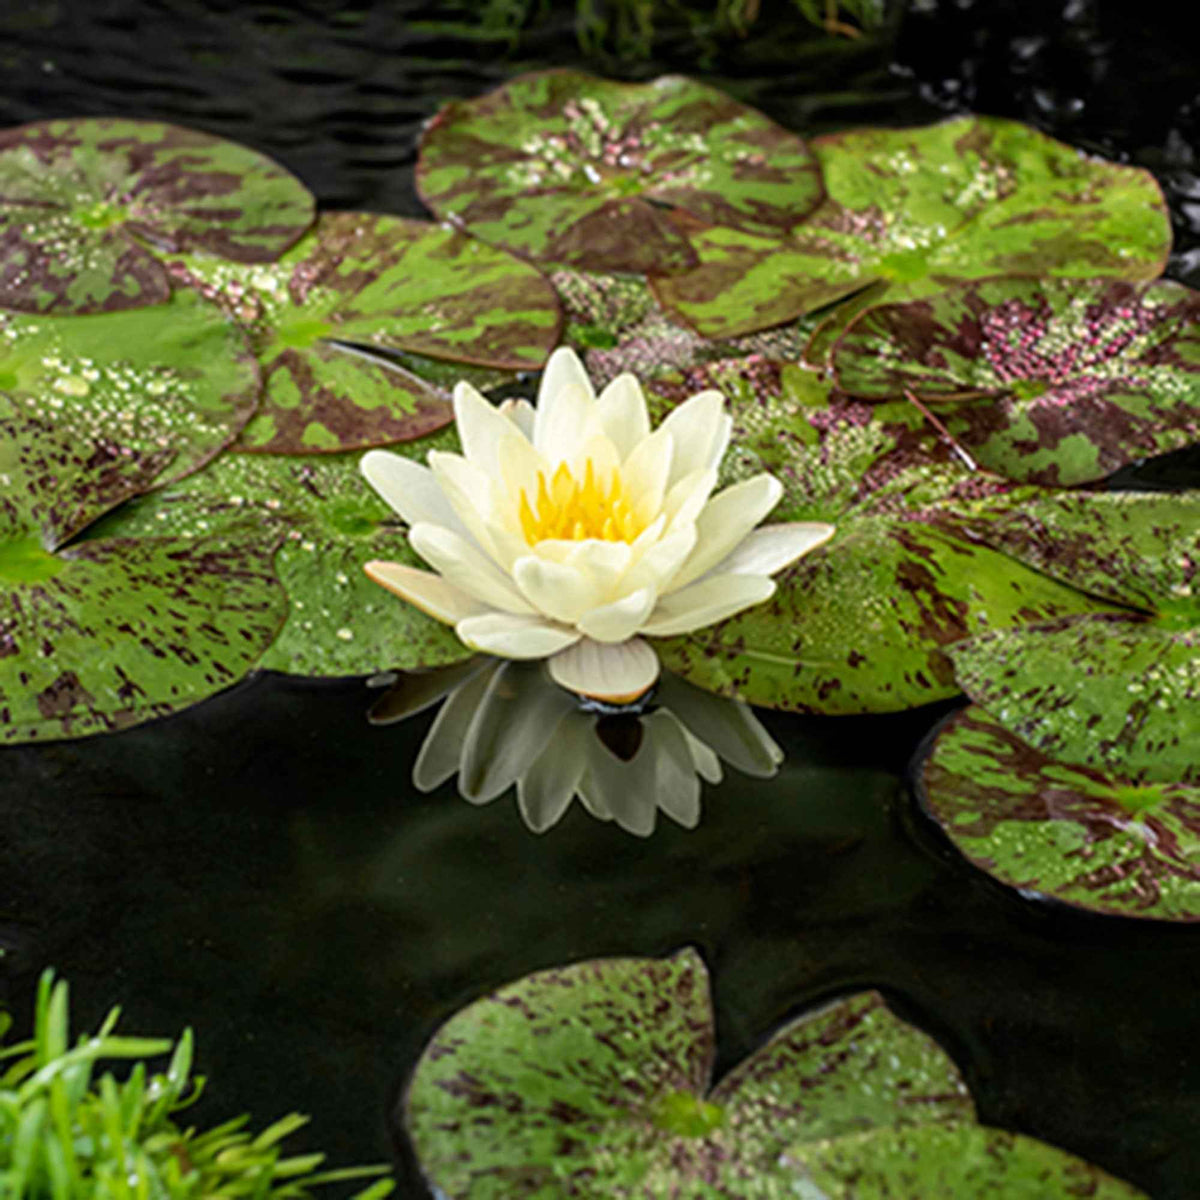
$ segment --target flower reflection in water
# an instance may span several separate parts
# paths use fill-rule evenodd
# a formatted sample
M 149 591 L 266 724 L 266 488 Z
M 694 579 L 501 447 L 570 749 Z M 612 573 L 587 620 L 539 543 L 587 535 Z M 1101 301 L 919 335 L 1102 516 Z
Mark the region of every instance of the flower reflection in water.
M 722 761 L 754 778 L 774 776 L 784 755 L 747 705 L 708 693 L 664 672 L 655 690 L 633 705 L 615 708 L 584 700 L 553 683 L 544 663 L 482 657 L 434 672 L 390 672 L 372 682 L 388 688 L 371 709 L 370 721 L 381 725 L 403 720 L 441 701 L 442 705 L 416 759 L 412 778 L 417 789 L 430 792 L 457 774 L 458 793 L 474 804 L 487 804 L 515 785 L 519 812 L 529 829 L 540 834 L 559 821 L 575 796 L 593 816 L 641 837 L 653 833 L 658 810 L 686 828 L 694 828 L 700 819 L 701 780 L 714 784 L 723 779 Z

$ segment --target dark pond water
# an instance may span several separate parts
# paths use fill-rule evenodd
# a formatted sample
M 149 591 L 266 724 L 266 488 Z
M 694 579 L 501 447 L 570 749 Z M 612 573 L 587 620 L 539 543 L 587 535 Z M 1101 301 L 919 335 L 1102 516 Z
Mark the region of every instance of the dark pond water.
M 543 966 L 599 954 L 662 954 L 695 943 L 714 971 L 722 1070 L 742 1057 L 788 1014 L 835 993 L 875 986 L 946 1044 L 964 1069 L 985 1120 L 1058 1143 L 1161 1197 L 1193 1198 L 1200 1175 L 1200 1054 L 1195 1050 L 1200 932 L 1034 907 L 970 869 L 912 809 L 905 766 L 945 709 L 862 719 L 764 718 L 788 757 L 773 781 L 731 780 L 705 797 L 702 823 L 690 833 L 661 819 L 654 837 L 639 841 L 575 808 L 546 836 L 528 833 L 510 797 L 473 809 L 448 786 L 423 797 L 407 781 L 430 716 L 388 728 L 368 727 L 363 681 L 315 683 L 266 675 L 179 717 L 113 737 L 0 752 L 0 986 L 23 1022 L 35 973 L 51 963 L 71 981 L 80 1028 L 122 1003 L 128 1032 L 172 1034 L 191 1022 L 212 1087 L 194 1115 L 203 1124 L 249 1108 L 259 1126 L 295 1107 L 315 1117 L 297 1144 L 324 1147 L 339 1164 L 402 1157 L 389 1109 L 425 1038 L 453 1010 L 493 986 Z M 296 170 L 327 205 L 420 214 L 410 183 L 418 125 L 446 98 L 480 92 L 531 62 L 578 61 L 562 30 L 537 33 L 510 56 L 413 23 L 446 16 L 447 7 L 388 4 L 297 7 L 175 0 L 32 0 L 0 10 L 0 125 L 68 113 L 113 113 L 179 121 L 258 146 Z M 709 72 L 798 130 L 928 120 L 953 107 L 1018 116 L 1085 146 L 1155 168 L 1171 195 L 1180 241 L 1172 272 L 1195 283 L 1200 270 L 1200 169 L 1194 164 L 1195 78 L 1168 29 L 1143 28 L 1137 5 L 958 3 L 918 4 L 893 42 L 818 52 L 799 24 L 715 56 Z M 1128 474 L 1136 483 L 1200 484 L 1195 454 Z M 660 63 L 637 65 L 635 74 L 687 67 L 697 47 L 683 39 L 659 45 Z

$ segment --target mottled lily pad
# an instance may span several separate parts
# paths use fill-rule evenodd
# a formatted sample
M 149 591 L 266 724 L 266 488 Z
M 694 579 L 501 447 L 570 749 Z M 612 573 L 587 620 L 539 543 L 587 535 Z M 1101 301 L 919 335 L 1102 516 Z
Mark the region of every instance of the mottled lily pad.
M 62 317 L 0 312 L 0 416 L 21 415 L 54 424 L 66 418 L 74 436 L 96 435 L 117 441 L 123 448 L 157 456 L 165 452 L 172 456 L 164 481 L 178 478 L 196 469 L 232 442 L 254 413 L 261 385 L 259 367 L 239 326 L 214 306 L 189 293 L 179 293 L 164 304 L 145 310 Z
M 647 84 L 617 83 L 566 69 L 524 75 L 477 99 L 450 102 L 433 118 L 420 141 L 417 189 L 434 214 L 479 238 L 533 259 L 603 271 L 671 272 L 697 263 L 687 237 L 669 220 L 674 211 L 704 224 L 765 236 L 783 236 L 817 205 L 823 192 L 814 157 L 800 138 L 716 89 L 682 77 L 665 76 Z
M 686 273 L 653 279 L 662 303 L 705 336 L 729 336 L 782 324 L 874 285 L 869 303 L 915 299 L 968 280 L 1014 274 L 1147 280 L 1159 275 L 1170 247 L 1170 230 L 1160 190 L 1149 172 L 1092 158 L 1019 123 L 991 117 L 961 117 L 928 127 L 896 130 L 866 129 L 814 139 L 829 198 L 788 240 L 754 237 L 727 227 L 689 233 L 701 264 Z
M 259 666 L 296 674 L 327 677 L 372 673 L 382 669 L 437 665 L 467 658 L 470 653 L 447 626 L 396 599 L 364 575 L 363 563 L 377 558 L 425 567 L 409 547 L 404 528 L 390 508 L 366 484 L 359 469 L 359 453 L 308 458 L 283 455 L 226 455 L 204 471 L 175 486 L 141 498 L 108 517 L 93 533 L 103 537 L 164 534 L 201 539 L 217 534 L 251 539 L 259 553 L 274 558 L 274 570 L 287 594 L 287 621 L 262 653 Z M 440 437 L 391 448 L 423 459 L 427 450 L 458 448 L 450 431 Z
M 957 1068 L 930 1038 L 895 1017 L 875 992 L 854 995 L 790 1023 L 712 1089 L 713 1015 L 706 970 L 696 952 L 687 949 L 668 959 L 607 959 L 542 971 L 507 986 L 458 1012 L 437 1032 L 419 1061 L 402 1103 L 402 1116 L 423 1170 L 439 1196 L 485 1200 L 557 1195 L 614 1200 L 664 1195 L 686 1200 L 723 1196 L 762 1200 L 786 1195 L 927 1197 L 941 1193 L 929 1186 L 950 1170 L 935 1151 L 950 1144 L 969 1149 L 971 1190 L 951 1194 L 984 1198 L 1040 1158 L 1043 1182 L 1072 1178 L 1091 1183 L 1097 1196 L 1133 1196 L 1138 1194 L 1053 1148 L 974 1125 L 974 1109 Z M 876 1192 L 860 1192 L 861 1158 Z
M 982 870 L 1028 895 L 1050 897 L 1075 906 L 1114 915 L 1188 922 L 1200 920 L 1200 785 L 1183 783 L 1139 782 L 1090 767 L 1063 763 L 1024 742 L 983 708 L 974 705 L 955 715 L 940 731 L 920 772 L 920 801 L 963 854 Z
M 897 398 L 907 389 L 923 401 L 938 401 L 938 415 L 952 435 L 983 466 L 1014 479 L 1049 485 L 1072 485 L 1101 478 L 1134 459 L 1173 450 L 1200 439 L 1200 294 L 1167 280 L 1140 286 L 1117 280 L 1064 281 L 1011 278 L 986 280 L 923 300 L 872 308 L 856 319 L 839 341 L 832 359 L 840 386 L 854 395 L 870 399 Z
M 0 421 L 0 693 L 0 741 L 61 738 L 109 731 L 167 714 L 235 683 L 249 671 L 275 635 L 285 613 L 284 595 L 270 569 L 271 549 L 233 538 L 116 538 L 63 544 L 69 536 L 108 508 L 151 485 L 170 458 L 169 452 L 154 456 L 70 429 L 65 421 L 54 428 L 28 421 Z
M 689 370 L 672 386 L 661 380 L 653 385 L 664 407 L 704 387 L 717 386 L 729 397 L 734 429 L 724 477 L 728 483 L 767 470 L 781 480 L 786 492 L 769 521 L 816 520 L 836 524 L 835 538 L 776 576 L 777 590 L 773 598 L 717 625 L 655 643 L 663 663 L 700 686 L 771 707 L 833 713 L 894 711 L 952 696 L 959 690 L 942 648 L 979 632 L 1107 610 L 1109 606 L 953 529 L 953 518 L 972 511 L 978 497 L 994 496 L 997 508 L 1024 503 L 1030 492 L 961 465 L 913 406 L 903 403 L 880 406 L 848 400 L 810 373 L 762 360 L 735 360 Z
M 314 216 L 314 198 L 295 177 L 257 152 L 201 132 L 153 122 L 105 118 L 50 120 L 0 131 L 0 305 L 27 311 L 85 313 L 164 303 L 172 290 L 159 253 L 201 251 L 242 262 L 271 262 L 307 230 Z
M 223 306 L 246 327 L 264 372 L 265 389 L 259 413 L 243 433 L 239 449 L 277 453 L 337 452 L 416 438 L 440 428 L 452 419 L 448 388 L 460 377 L 480 383 L 512 379 L 512 372 L 540 368 L 557 341 L 561 320 L 557 297 L 546 278 L 528 264 L 462 234 L 431 223 L 365 213 L 324 213 L 312 232 L 276 263 L 246 267 L 196 255 L 171 263 L 172 277 Z

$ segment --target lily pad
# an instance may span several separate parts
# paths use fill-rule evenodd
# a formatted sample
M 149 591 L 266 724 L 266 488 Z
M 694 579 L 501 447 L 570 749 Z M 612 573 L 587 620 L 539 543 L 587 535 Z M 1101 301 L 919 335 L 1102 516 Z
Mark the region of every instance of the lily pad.
M 908 389 L 923 401 L 938 401 L 938 414 L 953 437 L 983 466 L 1015 479 L 1047 485 L 1072 485 L 1098 479 L 1138 458 L 1177 449 L 1200 438 L 1200 294 L 1167 280 L 1140 286 L 1117 280 L 1065 281 L 1009 278 L 986 280 L 923 300 L 875 307 L 857 318 L 838 342 L 833 359 L 839 385 L 853 395 L 871 399 L 898 398 Z
M 265 387 L 260 410 L 241 436 L 239 449 L 275 453 L 333 452 L 376 446 L 423 436 L 452 421 L 448 386 L 461 377 L 478 383 L 508 381 L 515 371 L 541 368 L 557 340 L 561 321 L 557 296 L 541 272 L 508 254 L 432 223 L 366 213 L 324 213 L 311 233 L 276 263 L 246 267 L 196 255 L 171 263 L 174 282 L 194 287 L 245 325 L 264 371 Z M 449 379 L 444 363 L 456 364 Z
M 1145 280 L 1159 275 L 1170 247 L 1170 229 L 1161 192 L 1149 172 L 1092 158 L 1019 123 L 991 117 L 960 117 L 932 126 L 899 130 L 865 129 L 813 140 L 829 196 L 822 205 L 789 239 L 755 237 L 726 227 L 690 232 L 700 265 L 684 274 L 656 276 L 652 284 L 664 305 L 706 337 L 730 336 L 782 324 L 872 286 L 869 303 L 915 299 L 968 280 L 1011 274 Z
M 308 458 L 283 455 L 227 455 L 190 479 L 122 507 L 92 532 L 101 537 L 137 537 L 155 534 L 200 539 L 217 535 L 250 539 L 274 570 L 287 595 L 287 620 L 262 650 L 259 666 L 306 676 L 349 676 L 395 667 L 432 666 L 467 659 L 471 654 L 448 626 L 399 601 L 364 576 L 363 563 L 377 558 L 424 567 L 409 547 L 404 528 L 392 510 L 366 485 L 359 470 L 359 453 Z M 423 458 L 427 450 L 458 448 L 450 431 L 437 438 L 391 448 Z
M 189 293 L 179 293 L 154 309 L 64 317 L 0 313 L 0 416 L 23 415 L 53 425 L 66 417 L 75 437 L 86 437 L 89 432 L 118 441 L 125 451 L 136 450 L 155 456 L 168 452 L 172 457 L 164 482 L 192 472 L 232 442 L 254 413 L 261 385 L 259 369 L 240 327 L 214 306 Z
M 1113 915 L 1185 922 L 1200 921 L 1200 785 L 1183 783 L 1141 782 L 1087 766 L 1063 763 L 1026 743 L 983 708 L 974 705 L 956 714 L 940 731 L 923 766 L 919 786 L 920 801 L 962 853 L 977 867 L 1026 895 L 1054 898 L 1070 905 Z
M 841 714 L 898 710 L 953 696 L 959 689 L 942 648 L 976 633 L 1113 609 L 1109 606 L 955 530 L 954 520 L 988 495 L 998 509 L 1024 504 L 1031 494 L 986 473 L 968 471 L 908 403 L 879 406 L 849 400 L 807 371 L 762 360 L 734 360 L 691 369 L 671 385 L 659 380 L 653 386 L 664 409 L 703 387 L 717 387 L 729 397 L 734 426 L 723 483 L 767 471 L 781 480 L 785 492 L 770 521 L 815 520 L 836 524 L 835 538 L 776 576 L 774 597 L 724 622 L 655 643 L 664 665 L 702 687 L 772 707 Z
M 148 456 L 114 441 L 73 436 L 65 423 L 53 428 L 32 422 L 0 421 L 0 584 L 0 741 L 72 737 L 114 730 L 169 713 L 234 684 L 249 671 L 275 635 L 285 613 L 284 596 L 270 569 L 271 550 L 232 538 L 117 538 L 62 545 L 69 535 L 117 502 L 151 485 L 171 455 Z
M 819 203 L 823 191 L 814 157 L 801 139 L 721 91 L 682 77 L 665 76 L 644 85 L 612 82 L 567 69 L 524 75 L 481 97 L 447 104 L 430 122 L 420 142 L 416 181 L 420 196 L 438 218 L 469 230 L 472 235 L 532 259 L 602 271 L 665 272 L 687 269 L 697 262 L 687 237 L 670 221 L 671 212 L 680 212 L 701 223 L 758 235 L 783 236 Z
M 314 199 L 295 176 L 251 149 L 193 130 L 153 122 L 106 118 L 49 120 L 0 131 L 0 305 L 27 311 L 86 313 L 165 303 L 172 289 L 160 253 L 201 251 L 244 263 L 274 260 L 306 231 L 314 217 Z
M 1018 1177 L 1030 1157 L 1042 1159 L 1043 1180 L 1090 1179 L 1101 1196 L 1133 1196 L 1138 1194 L 1052 1148 L 973 1125 L 974 1109 L 956 1067 L 932 1040 L 894 1016 L 877 993 L 860 993 L 793 1021 L 711 1090 L 715 1030 L 706 970 L 696 952 L 687 949 L 668 959 L 608 959 L 537 972 L 466 1007 L 440 1028 L 419 1061 L 402 1103 L 403 1119 L 423 1170 L 438 1195 L 475 1200 L 557 1195 L 614 1198 L 653 1196 L 771 1198 L 785 1195 L 929 1197 L 937 1189 L 911 1190 L 950 1170 L 933 1149 L 956 1143 L 972 1150 L 971 1190 L 952 1194 L 984 1197 L 986 1185 Z M 859 1191 L 862 1156 L 877 1192 Z

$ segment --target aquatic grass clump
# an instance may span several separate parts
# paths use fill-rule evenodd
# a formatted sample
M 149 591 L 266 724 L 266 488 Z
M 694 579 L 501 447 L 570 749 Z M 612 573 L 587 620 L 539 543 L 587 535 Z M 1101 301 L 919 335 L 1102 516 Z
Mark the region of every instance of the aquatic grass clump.
M 97 1032 L 69 1045 L 68 986 L 47 970 L 39 981 L 32 1039 L 0 1047 L 0 1197 L 36 1200 L 172 1200 L 203 1197 L 207 1200 L 234 1200 L 245 1197 L 303 1200 L 314 1185 L 383 1175 L 386 1167 L 368 1167 L 318 1172 L 323 1153 L 283 1157 L 281 1141 L 309 1120 L 297 1113 L 288 1114 L 257 1135 L 245 1128 L 250 1117 L 242 1115 L 206 1131 L 180 1127 L 172 1117 L 200 1097 L 206 1080 L 191 1076 L 194 1043 L 189 1029 L 176 1042 L 114 1035 L 121 1010 L 113 1007 Z M 107 1072 L 96 1078 L 95 1066 L 102 1059 L 133 1059 L 132 1069 L 122 1082 Z M 378 1200 L 393 1191 L 392 1179 L 379 1179 L 357 1195 L 356 1200 Z M 146 1059 L 171 1052 L 166 1072 L 149 1074 Z M 12 1019 L 0 1011 L 0 1041 L 7 1035 Z

